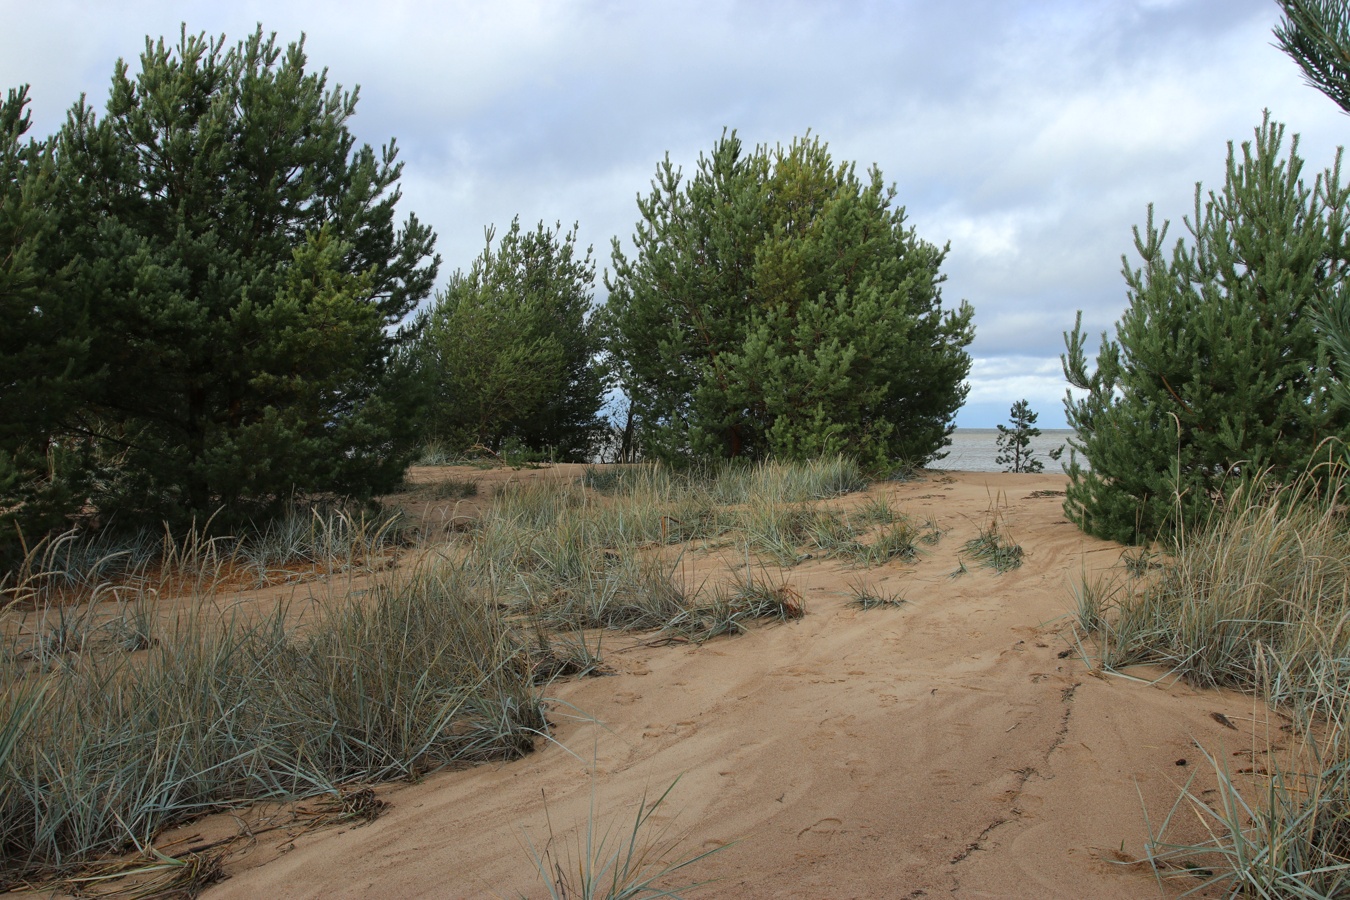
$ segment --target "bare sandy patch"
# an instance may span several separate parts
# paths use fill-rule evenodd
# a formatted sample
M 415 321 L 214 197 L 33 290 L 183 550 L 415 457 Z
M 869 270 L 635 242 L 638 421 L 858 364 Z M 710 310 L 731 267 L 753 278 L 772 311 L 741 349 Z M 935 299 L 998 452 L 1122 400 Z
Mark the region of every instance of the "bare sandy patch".
M 1210 787 L 1196 740 L 1216 755 L 1249 757 L 1276 727 L 1253 699 L 1225 692 L 1199 691 L 1143 671 L 1138 681 L 1091 671 L 1069 635 L 1070 583 L 1087 573 L 1119 565 L 1120 546 L 1083 536 L 1061 513 L 1064 476 L 931 473 L 918 481 L 873 485 L 867 496 L 886 495 L 898 511 L 934 522 L 943 535 L 916 559 L 867 569 L 826 558 L 766 570 L 806 599 L 805 618 L 703 643 L 653 646 L 648 635 L 605 632 L 602 652 L 614 675 L 550 685 L 552 738 L 523 760 L 434 774 L 417 783 L 380 788 L 384 815 L 361 826 L 272 832 L 226 862 L 229 879 L 207 891 L 209 897 L 544 896 L 528 847 L 548 841 L 576 842 L 594 805 L 598 827 L 627 832 L 644 791 L 650 799 L 681 779 L 653 821 L 674 823 L 687 854 L 730 845 L 681 873 L 684 881 L 713 880 L 696 897 L 1140 897 L 1161 893 L 1148 867 L 1122 865 L 1140 857 L 1148 834 L 1144 811 L 1161 818 L 1194 773 L 1197 794 Z M 477 497 L 426 501 L 425 517 L 444 520 L 480 508 L 500 480 L 577 477 L 569 468 L 413 472 L 413 479 L 477 478 Z M 963 547 L 993 520 L 1024 550 L 1023 565 L 1003 575 L 977 565 Z M 736 555 L 690 548 L 680 562 L 692 582 L 735 576 Z M 905 599 L 899 607 L 861 611 L 849 602 L 859 579 Z M 195 826 L 203 840 L 227 820 L 216 816 Z M 868 498 L 853 494 L 837 503 L 856 506 Z

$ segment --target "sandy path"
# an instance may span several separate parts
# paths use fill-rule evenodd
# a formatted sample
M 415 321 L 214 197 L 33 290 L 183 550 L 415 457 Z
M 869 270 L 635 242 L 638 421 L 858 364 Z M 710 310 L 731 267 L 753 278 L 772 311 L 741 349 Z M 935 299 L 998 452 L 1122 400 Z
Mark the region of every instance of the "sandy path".
M 686 880 L 716 879 L 694 897 L 1148 897 L 1161 893 L 1149 870 L 1109 863 L 1120 851 L 1137 857 L 1147 835 L 1140 798 L 1155 818 L 1165 814 L 1185 778 L 1204 762 L 1192 739 L 1221 754 L 1243 753 L 1257 710 L 1248 697 L 1094 676 L 1068 648 L 1069 584 L 1083 572 L 1116 565 L 1120 548 L 1083 536 L 1063 519 L 1059 497 L 1031 497 L 1034 491 L 1063 490 L 1063 476 L 933 475 L 924 481 L 877 486 L 904 512 L 934 519 L 947 533 L 918 563 L 863 570 L 810 560 L 783 573 L 808 601 L 805 619 L 698 646 L 646 647 L 629 635 L 605 635 L 604 654 L 619 675 L 553 685 L 556 741 L 523 760 L 437 775 L 382 791 L 390 810 L 368 826 L 307 834 L 282 851 L 263 844 L 230 862 L 231 878 L 206 893 L 211 900 L 264 897 L 455 897 L 545 895 L 524 843 L 547 841 L 544 803 L 560 841 L 574 840 L 594 793 L 601 823 L 625 832 L 644 789 L 656 796 L 678 776 L 682 778 L 656 820 L 672 812 L 688 853 L 737 841 L 690 869 Z M 951 579 L 962 544 L 977 533 L 995 507 L 1028 556 L 1022 568 L 1001 576 L 968 562 L 969 573 Z M 858 610 L 848 605 L 846 581 L 860 577 L 903 592 L 910 602 L 898 609 Z M 1211 715 L 1220 711 L 1244 729 L 1231 731 Z M 577 709 L 604 725 L 581 721 Z

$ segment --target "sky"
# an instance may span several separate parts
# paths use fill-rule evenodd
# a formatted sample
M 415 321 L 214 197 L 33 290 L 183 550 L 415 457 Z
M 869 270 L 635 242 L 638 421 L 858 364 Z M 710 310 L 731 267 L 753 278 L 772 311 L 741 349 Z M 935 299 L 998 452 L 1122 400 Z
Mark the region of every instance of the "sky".
M 943 303 L 971 302 L 976 311 L 970 391 L 958 427 L 993 427 L 1017 399 L 1028 398 L 1042 428 L 1062 427 L 1065 388 L 1058 355 L 1078 309 L 1090 334 L 1111 330 L 1128 304 L 1121 262 L 1153 202 L 1157 220 L 1172 220 L 1169 241 L 1186 234 L 1182 219 L 1193 210 L 1195 186 L 1221 188 L 1228 141 L 1249 141 L 1265 110 L 1298 134 L 1308 178 L 1332 163 L 1350 122 L 1272 43 L 1279 12 L 1274 0 L 899 0 L 891 2 L 651 2 L 600 0 L 233 2 L 0 0 L 0 89 L 29 83 L 35 133 L 53 133 L 82 92 L 101 110 L 117 58 L 136 66 L 147 36 L 176 40 L 182 27 L 235 41 L 261 26 L 287 43 L 304 35 L 311 68 L 328 70 L 329 83 L 361 88 L 351 131 L 374 147 L 396 138 L 404 165 L 401 208 L 433 226 L 443 260 L 441 283 L 481 252 L 489 225 L 574 223 L 604 269 L 613 237 L 627 244 L 638 217 L 636 204 L 664 155 L 690 172 L 727 127 L 749 145 L 786 143 L 809 131 L 827 142 L 836 160 L 879 167 L 920 238 L 949 247 Z

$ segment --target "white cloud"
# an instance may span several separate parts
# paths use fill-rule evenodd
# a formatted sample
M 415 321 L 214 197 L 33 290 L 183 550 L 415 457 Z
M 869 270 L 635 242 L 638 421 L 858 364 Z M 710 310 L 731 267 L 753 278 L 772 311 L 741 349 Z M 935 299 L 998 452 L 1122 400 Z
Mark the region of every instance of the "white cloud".
M 979 0 L 938 4 L 923 0 L 837 5 L 759 0 L 641 5 L 592 0 L 519 0 L 497 3 L 398 0 L 374 9 L 354 0 L 254 0 L 231 4 L 142 0 L 113 4 L 0 0 L 0 87 L 32 81 L 38 131 L 54 130 L 81 91 L 101 107 L 116 57 L 136 58 L 146 34 L 176 38 L 180 24 L 237 40 L 261 23 L 287 41 L 306 31 L 311 66 L 328 69 L 331 82 L 362 87 L 354 131 L 372 144 L 397 136 L 405 159 L 404 206 L 437 229 L 446 275 L 480 252 L 484 225 L 511 220 L 579 222 L 582 241 L 594 244 L 603 267 L 611 235 L 627 239 L 636 217 L 635 194 L 644 191 L 663 153 L 688 170 L 728 125 L 749 143 L 786 141 L 812 127 L 840 159 L 880 165 L 922 238 L 951 245 L 944 296 L 977 307 L 972 407 L 1062 396 L 1055 357 L 1078 308 L 1090 333 L 1110 327 L 1126 305 L 1119 260 L 1151 201 L 1179 234 L 1197 179 L 1216 187 L 1222 176 L 1226 140 L 1248 138 L 1266 106 L 1304 136 L 1301 148 L 1315 168 L 1328 164 L 1347 121 L 1332 103 L 1302 83 L 1296 67 L 1270 44 L 1279 9 L 1268 0 Z

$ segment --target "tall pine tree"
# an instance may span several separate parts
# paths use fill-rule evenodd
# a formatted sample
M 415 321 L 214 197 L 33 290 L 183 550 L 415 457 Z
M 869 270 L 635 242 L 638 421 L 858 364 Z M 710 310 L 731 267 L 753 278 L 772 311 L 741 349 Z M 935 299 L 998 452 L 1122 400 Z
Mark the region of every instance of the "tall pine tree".
M 939 270 L 946 251 L 918 238 L 875 168 L 862 180 L 850 164 L 835 164 L 823 142 L 807 137 L 784 147 L 746 152 L 734 133 L 722 137 L 687 182 L 667 158 L 658 168 L 651 195 L 640 199 L 635 258 L 629 261 L 615 241 L 605 320 L 610 354 L 633 409 L 646 454 L 664 457 L 805 457 L 846 452 L 871 465 L 925 461 L 944 446 L 965 393 L 972 311 L 964 301 L 957 310 L 942 309 Z
M 91 369 L 101 376 L 72 428 L 101 447 L 109 474 L 99 499 L 104 513 L 179 521 L 227 507 L 236 517 L 270 507 L 294 492 L 368 493 L 397 479 L 403 464 L 398 399 L 383 388 L 390 351 L 410 335 L 400 324 L 431 288 L 439 260 L 433 254 L 434 235 L 412 216 L 398 229 L 393 218 L 401 169 L 392 142 L 379 153 L 356 143 L 346 124 L 354 113 L 358 94 L 326 86 L 326 73 L 307 72 L 303 41 L 282 49 L 260 30 L 233 47 L 184 32 L 176 47 L 148 40 L 136 76 L 119 60 L 104 117 L 78 103 L 57 139 L 57 171 L 62 197 L 61 233 L 66 257 L 77 261 L 70 281 L 92 324 Z
M 1124 266 L 1130 304 L 1111 339 L 1103 333 L 1095 368 L 1089 370 L 1081 318 L 1066 338 L 1065 375 L 1085 395 L 1065 398 L 1067 420 L 1077 434 L 1069 445 L 1091 462 L 1088 472 L 1071 459 L 1065 512 L 1089 533 L 1122 541 L 1150 540 L 1182 521 L 1199 521 L 1236 475 L 1270 471 L 1278 478 L 1296 477 L 1318 455 L 1324 438 L 1347 435 L 1350 411 L 1332 402 L 1331 371 L 1310 312 L 1341 286 L 1347 270 L 1346 219 L 1350 191 L 1340 183 L 1339 163 L 1306 186 L 1295 138 L 1287 156 L 1282 155 L 1284 128 L 1267 117 L 1251 141 L 1236 150 L 1230 142 L 1225 184 L 1205 199 L 1197 185 L 1194 216 L 1185 219 L 1191 241 L 1177 240 L 1169 257 L 1165 247 L 1167 224 L 1155 229 L 1151 206 L 1145 229 L 1134 231 L 1141 267 Z
M 0 107 L 0 324 L 0 485 L 0 571 L 20 552 L 23 541 L 33 542 L 49 531 L 62 528 L 82 503 L 87 469 L 81 447 L 61 431 L 87 382 L 88 337 L 79 308 L 70 295 L 67 267 L 60 256 L 55 165 L 51 142 L 26 139 L 30 125 L 26 87 L 10 91 Z

